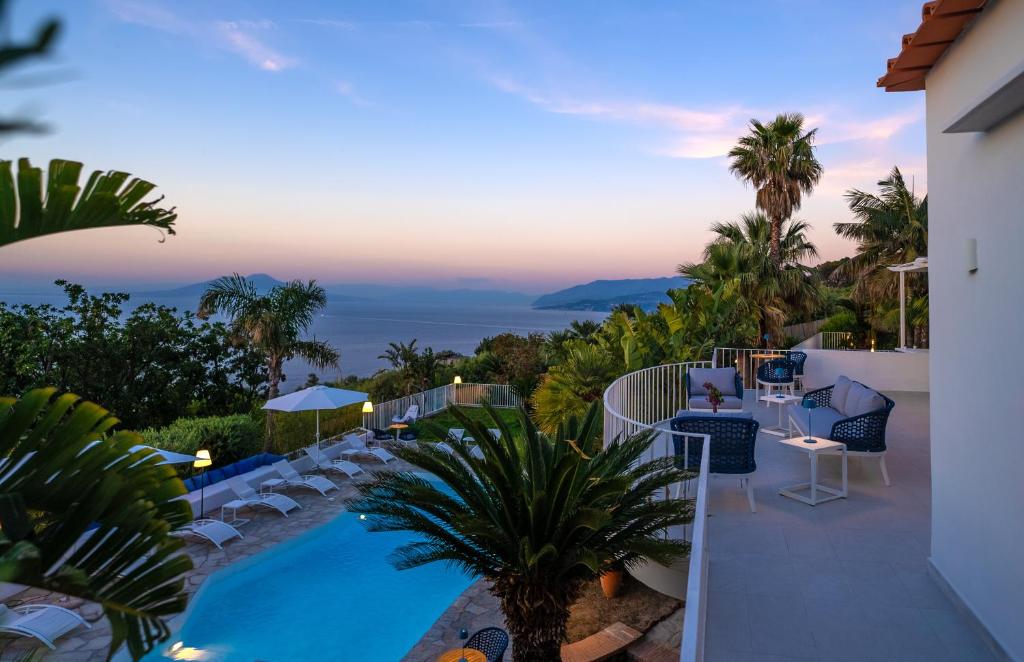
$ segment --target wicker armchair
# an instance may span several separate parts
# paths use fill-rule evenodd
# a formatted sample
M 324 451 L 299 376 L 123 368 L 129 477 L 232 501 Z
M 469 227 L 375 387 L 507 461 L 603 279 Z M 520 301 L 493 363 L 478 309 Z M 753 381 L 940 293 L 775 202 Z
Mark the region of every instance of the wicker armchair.
M 418 435 L 415 429 L 410 427 L 410 428 L 401 431 L 399 435 L 399 440 L 405 442 L 413 442 L 418 440 Z
M 687 371 L 684 378 L 685 387 L 687 395 L 688 408 L 692 410 L 712 410 L 711 404 L 707 402 L 706 390 L 701 382 L 695 382 L 691 375 L 691 371 Z M 729 394 L 725 388 L 722 389 L 724 403 L 719 408 L 725 410 L 741 410 L 743 405 L 743 396 L 744 392 L 743 379 L 739 372 L 733 368 L 724 368 L 719 370 L 732 370 L 733 391 Z M 693 369 L 693 374 L 706 374 L 708 370 Z
M 470 637 L 466 643 L 466 648 L 469 648 L 481 651 L 486 656 L 487 662 L 497 662 L 503 659 L 503 656 L 509 642 L 509 638 L 507 633 L 503 629 L 495 627 L 489 627 L 479 630 Z
M 770 395 L 773 387 L 786 388 L 792 393 L 794 384 L 795 363 L 787 358 L 777 358 L 766 361 L 759 366 L 756 373 L 756 387 L 765 386 L 766 394 Z
M 756 471 L 755 448 L 759 424 L 748 415 L 710 415 L 678 416 L 670 421 L 672 431 L 710 436 L 711 442 L 709 471 L 713 474 L 726 474 L 748 476 Z M 699 469 L 704 439 L 672 435 L 677 466 L 691 470 Z M 745 487 L 751 512 L 757 512 L 749 476 L 740 479 L 741 487 Z
M 787 358 L 794 363 L 794 373 L 793 375 L 796 388 L 801 388 L 804 372 L 804 365 L 808 356 L 805 352 L 799 351 L 788 352 Z

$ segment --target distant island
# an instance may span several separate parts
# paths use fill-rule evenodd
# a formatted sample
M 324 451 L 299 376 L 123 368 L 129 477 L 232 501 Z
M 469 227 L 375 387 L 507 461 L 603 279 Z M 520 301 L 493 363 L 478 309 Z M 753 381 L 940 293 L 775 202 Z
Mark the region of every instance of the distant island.
M 662 277 L 660 278 L 608 280 L 598 280 L 585 284 L 578 285 L 539 297 L 532 304 L 535 309 L 549 309 L 595 311 L 609 311 L 619 304 L 633 304 L 648 310 L 656 308 L 658 304 L 668 302 L 667 290 L 689 287 L 691 280 L 681 277 Z

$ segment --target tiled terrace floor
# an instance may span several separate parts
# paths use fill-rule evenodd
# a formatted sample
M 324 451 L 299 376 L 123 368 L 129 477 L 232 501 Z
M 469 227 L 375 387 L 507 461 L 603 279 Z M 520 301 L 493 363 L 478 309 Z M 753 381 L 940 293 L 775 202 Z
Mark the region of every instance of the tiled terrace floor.
M 778 488 L 809 479 L 807 455 L 775 443 L 778 438 L 759 433 L 756 450 L 758 470 L 753 477 L 758 513 L 751 513 L 736 478 L 712 477 L 709 535 L 710 567 L 706 657 L 710 662 L 807 660 L 863 662 L 917 660 L 962 662 L 993 659 L 975 632 L 930 577 L 927 570 L 930 540 L 930 480 L 928 394 L 888 394 L 897 402 L 888 426 L 888 465 L 892 486 L 883 485 L 876 460 L 850 460 L 850 498 L 812 507 L 778 495 Z M 749 393 L 746 407 L 754 409 L 763 426 L 777 423 L 776 409 L 756 408 Z M 839 480 L 838 459 L 822 459 L 823 482 Z

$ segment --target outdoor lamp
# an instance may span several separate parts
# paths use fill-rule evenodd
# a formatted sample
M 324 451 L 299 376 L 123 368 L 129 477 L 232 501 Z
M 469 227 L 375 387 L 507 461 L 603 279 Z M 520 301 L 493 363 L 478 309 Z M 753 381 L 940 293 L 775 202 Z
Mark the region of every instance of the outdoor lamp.
M 373 413 L 373 406 L 371 401 L 366 401 L 362 408 L 362 413 L 366 414 Z
M 196 469 L 204 469 L 212 465 L 212 458 L 209 450 L 201 449 L 196 452 L 195 459 L 192 466 Z M 200 473 L 201 479 L 200 483 L 201 487 L 201 501 L 199 513 L 199 517 L 202 518 L 204 511 L 204 499 L 205 477 L 205 471 Z
M 456 375 L 454 378 L 453 383 L 454 384 L 459 385 L 457 384 L 462 384 L 462 380 L 461 376 Z
M 811 434 L 811 411 L 817 407 L 817 403 L 813 398 L 805 397 L 801 403 L 802 407 L 808 410 L 808 420 L 807 435 L 803 443 L 813 444 L 816 443 Z

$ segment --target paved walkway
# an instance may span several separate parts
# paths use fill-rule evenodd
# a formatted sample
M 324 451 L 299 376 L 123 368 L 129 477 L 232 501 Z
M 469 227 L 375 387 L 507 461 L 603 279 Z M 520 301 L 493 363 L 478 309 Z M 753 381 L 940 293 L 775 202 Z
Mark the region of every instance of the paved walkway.
M 807 456 L 774 442 L 779 438 L 759 433 L 756 451 L 758 469 L 753 479 L 758 511 L 751 514 L 736 478 L 712 477 L 710 533 L 710 573 L 706 657 L 710 662 L 803 660 L 872 662 L 896 660 L 967 661 L 993 659 L 977 635 L 930 577 L 926 569 L 930 545 L 930 467 L 927 393 L 889 393 L 897 403 L 888 425 L 888 465 L 892 486 L 882 484 L 877 461 L 850 459 L 850 498 L 812 507 L 778 495 L 778 488 L 809 479 Z M 823 460 L 823 481 L 838 481 L 838 460 Z M 756 408 L 761 425 L 777 423 L 777 412 Z M 754 404 L 748 393 L 747 409 Z
M 243 516 L 251 520 L 239 528 L 245 539 L 229 541 L 221 551 L 209 543 L 189 541 L 184 550 L 192 557 L 195 568 L 187 575 L 187 589 L 192 595 L 211 574 L 233 563 L 300 535 L 332 519 L 344 510 L 344 502 L 357 494 L 351 480 L 332 473 L 328 477 L 340 486 L 338 491 L 329 491 L 327 498 L 314 491 L 300 488 L 285 490 L 286 494 L 300 503 L 302 509 L 292 511 L 287 518 L 266 509 L 248 509 Z M 42 659 L 60 662 L 83 662 L 104 659 L 110 642 L 110 628 L 99 606 L 32 589 L 5 601 L 13 607 L 21 601 L 33 603 L 51 603 L 75 609 L 94 626 L 89 630 L 80 628 L 58 640 L 58 650 L 44 654 Z M 0 662 L 23 659 L 30 650 L 46 651 L 34 640 L 22 637 L 15 639 L 0 635 Z M 412 468 L 399 460 L 387 464 L 387 470 L 407 470 Z M 360 463 L 370 471 L 383 470 L 385 465 L 369 460 Z M 171 621 L 172 630 L 176 628 L 179 616 Z

